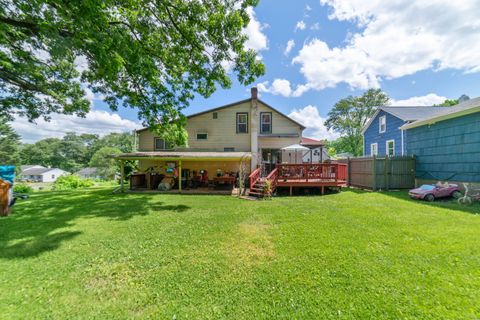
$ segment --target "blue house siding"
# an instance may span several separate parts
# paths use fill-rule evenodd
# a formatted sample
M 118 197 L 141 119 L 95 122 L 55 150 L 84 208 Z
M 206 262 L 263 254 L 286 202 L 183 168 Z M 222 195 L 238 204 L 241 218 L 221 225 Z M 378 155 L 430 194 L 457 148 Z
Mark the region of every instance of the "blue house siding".
M 402 155 L 402 133 L 399 127 L 406 123 L 405 122 L 389 113 L 382 110 L 377 115 L 370 124 L 370 125 L 363 134 L 364 138 L 364 155 L 369 156 L 371 153 L 371 143 L 378 143 L 378 155 L 382 156 L 386 155 L 386 141 L 391 140 L 395 140 L 395 155 Z M 379 121 L 380 117 L 386 115 L 386 130 L 383 134 L 379 132 Z
M 406 140 L 407 142 L 406 147 L 408 154 L 413 154 L 417 156 L 416 173 L 417 179 L 449 180 L 467 182 L 480 182 L 480 112 L 439 122 L 432 125 L 426 125 L 407 130 Z

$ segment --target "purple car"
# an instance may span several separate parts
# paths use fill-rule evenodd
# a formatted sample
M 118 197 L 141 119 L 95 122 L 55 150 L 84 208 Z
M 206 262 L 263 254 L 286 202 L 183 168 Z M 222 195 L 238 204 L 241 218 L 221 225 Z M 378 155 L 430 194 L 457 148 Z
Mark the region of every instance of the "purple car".
M 458 186 L 459 185 L 452 184 L 447 185 L 423 185 L 418 188 L 409 191 L 409 196 L 414 199 L 421 199 L 426 200 L 431 202 L 438 198 L 452 197 L 457 198 L 463 196 Z

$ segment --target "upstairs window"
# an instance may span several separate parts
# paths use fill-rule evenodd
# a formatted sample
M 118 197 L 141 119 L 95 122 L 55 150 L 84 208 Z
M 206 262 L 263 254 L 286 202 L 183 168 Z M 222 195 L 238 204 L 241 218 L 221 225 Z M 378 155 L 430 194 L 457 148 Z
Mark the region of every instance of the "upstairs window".
M 204 132 L 197 132 L 196 137 L 197 140 L 207 140 L 208 138 L 208 133 Z
M 233 147 L 225 147 L 224 150 L 224 152 L 234 152 L 235 150 L 235 148 Z
M 381 116 L 379 119 L 379 133 L 383 133 L 386 132 L 386 116 Z
M 218 112 L 213 112 L 212 115 L 213 120 L 214 119 L 218 119 Z
M 393 140 L 390 140 L 386 141 L 386 154 L 389 156 L 394 156 L 395 154 L 395 141 Z
M 248 113 L 237 113 L 236 117 L 236 132 L 239 133 L 248 133 Z
M 268 112 L 264 112 L 260 113 L 260 132 L 263 133 L 271 133 L 272 131 L 272 113 Z
M 164 140 L 160 138 L 156 137 L 154 139 L 154 148 L 157 152 L 159 150 L 163 150 L 167 149 L 167 146 Z

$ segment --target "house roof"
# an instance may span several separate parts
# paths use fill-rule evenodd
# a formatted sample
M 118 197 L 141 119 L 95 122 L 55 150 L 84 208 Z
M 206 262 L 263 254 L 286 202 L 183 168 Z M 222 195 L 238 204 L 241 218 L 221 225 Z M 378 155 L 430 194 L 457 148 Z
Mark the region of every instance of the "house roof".
M 478 112 L 480 112 L 480 97 L 472 99 L 463 102 L 455 106 L 449 107 L 443 107 L 441 112 L 432 116 L 427 116 L 420 119 L 412 123 L 408 123 L 402 126 L 401 129 L 408 129 L 434 123 L 445 120 L 462 116 Z
M 36 167 L 32 167 L 21 172 L 21 175 L 41 175 L 50 171 L 56 170 L 60 170 L 63 171 L 63 170 L 56 168 L 48 168 L 40 167 L 34 166 Z
M 365 125 L 362 130 L 362 134 L 368 129 L 371 124 L 378 114 L 382 111 L 386 112 L 406 122 L 413 122 L 426 117 L 431 116 L 435 116 L 442 113 L 447 107 L 421 106 L 380 106 L 374 114 L 368 121 Z
M 301 140 L 300 144 L 302 145 L 311 146 L 321 146 L 325 145 L 325 141 L 318 140 L 306 137 L 302 137 Z
M 204 114 L 213 112 L 227 108 L 240 104 L 250 101 L 251 101 L 251 98 L 247 98 L 249 99 L 246 99 L 231 103 L 222 106 L 209 109 L 196 113 L 187 116 L 187 119 L 202 115 Z M 273 107 L 263 101 L 259 99 L 257 99 L 258 101 L 287 119 L 296 124 L 302 128 L 302 130 L 306 128 L 305 126 Z M 147 127 L 135 131 L 140 132 L 150 129 Z
M 19 168 L 21 168 L 21 171 L 26 171 L 24 170 L 30 169 L 35 167 L 36 168 L 46 168 L 40 165 L 23 165 Z
M 118 154 L 112 155 L 111 157 L 116 159 L 123 160 L 146 159 L 168 160 L 172 161 L 179 160 L 198 160 L 196 161 L 205 160 L 221 160 L 225 161 L 232 160 L 240 160 L 246 158 L 251 158 L 252 154 L 249 152 L 223 152 L 191 151 L 160 151 L 156 152 L 138 152 Z

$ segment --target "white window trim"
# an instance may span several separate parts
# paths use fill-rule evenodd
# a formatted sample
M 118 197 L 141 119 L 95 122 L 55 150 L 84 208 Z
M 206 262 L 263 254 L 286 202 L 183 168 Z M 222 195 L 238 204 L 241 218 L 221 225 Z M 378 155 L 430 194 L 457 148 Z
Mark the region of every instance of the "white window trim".
M 260 115 L 260 133 L 272 133 L 272 118 L 273 116 L 271 112 L 261 112 Z M 269 120 L 268 122 L 264 122 L 263 120 L 263 116 L 264 114 L 268 114 L 269 116 Z M 270 130 L 266 131 L 263 131 L 263 126 L 264 124 L 268 124 L 270 126 Z
M 389 156 L 395 156 L 395 140 L 393 139 L 389 140 L 387 140 L 386 143 L 386 152 L 385 154 Z M 390 155 L 389 152 L 389 148 L 388 146 L 391 141 L 393 144 L 393 154 Z
M 372 143 L 370 146 L 370 154 L 371 156 L 375 156 L 378 155 L 378 143 Z M 371 147 L 375 146 L 376 153 L 374 155 L 373 151 L 373 148 Z
M 385 133 L 386 131 L 387 124 L 386 120 L 386 116 L 384 115 L 380 117 L 379 118 L 379 133 Z M 382 129 L 382 119 L 384 119 L 384 122 L 385 126 L 383 131 Z

